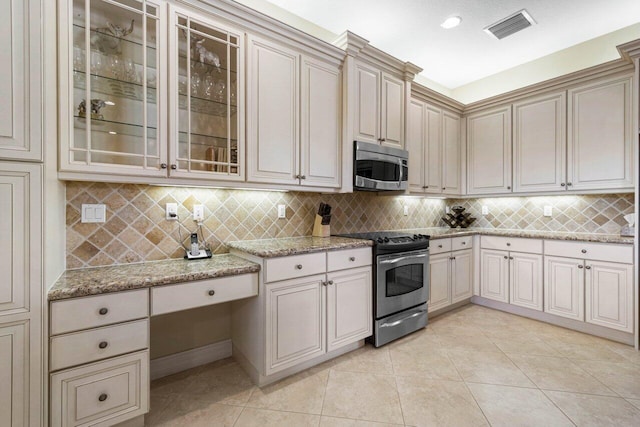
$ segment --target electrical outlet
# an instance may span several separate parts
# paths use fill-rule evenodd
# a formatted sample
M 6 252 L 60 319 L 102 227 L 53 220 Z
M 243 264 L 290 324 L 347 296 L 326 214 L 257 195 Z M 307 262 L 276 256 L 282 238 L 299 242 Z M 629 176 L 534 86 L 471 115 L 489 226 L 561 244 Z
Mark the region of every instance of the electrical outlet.
M 445 209 L 445 214 L 447 214 L 451 212 L 451 210 L 449 206 L 446 206 Z
M 202 205 L 194 205 L 193 208 L 193 220 L 196 221 L 203 221 L 204 219 L 204 206 Z
M 409 212 L 409 207 L 406 205 L 404 205 L 403 208 L 403 212 L 404 216 L 408 216 Z
M 483 215 L 487 215 L 489 214 L 489 210 L 488 206 L 484 205 L 483 205 L 481 209 L 482 216 Z
M 543 215 L 546 217 L 551 217 L 552 215 L 552 206 L 548 205 L 545 205 L 543 209 Z
M 177 220 L 177 203 L 166 203 L 166 219 L 169 220 Z
M 278 205 L 277 206 L 277 212 L 278 218 L 286 218 L 286 205 L 282 204 Z
M 106 205 L 102 204 L 82 204 L 82 210 L 81 223 L 104 223 L 106 220 Z

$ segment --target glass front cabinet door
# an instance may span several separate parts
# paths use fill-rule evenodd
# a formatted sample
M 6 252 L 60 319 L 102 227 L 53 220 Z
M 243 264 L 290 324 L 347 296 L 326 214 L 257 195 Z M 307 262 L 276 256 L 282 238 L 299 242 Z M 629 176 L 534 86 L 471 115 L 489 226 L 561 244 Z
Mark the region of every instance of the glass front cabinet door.
M 62 178 L 122 181 L 117 176 L 158 177 L 150 182 L 163 182 L 166 178 L 243 179 L 242 145 L 243 133 L 241 124 L 243 88 L 242 33 L 217 24 L 186 9 L 179 9 L 159 0 L 70 0 L 61 2 L 60 25 L 60 170 Z
M 170 7 L 170 31 L 169 54 L 170 127 L 171 131 L 169 151 L 171 176 L 181 177 L 227 179 L 243 179 L 242 166 L 242 153 L 243 128 L 240 121 L 244 114 L 240 100 L 243 99 L 243 64 L 239 50 L 245 41 L 242 33 L 180 9 Z

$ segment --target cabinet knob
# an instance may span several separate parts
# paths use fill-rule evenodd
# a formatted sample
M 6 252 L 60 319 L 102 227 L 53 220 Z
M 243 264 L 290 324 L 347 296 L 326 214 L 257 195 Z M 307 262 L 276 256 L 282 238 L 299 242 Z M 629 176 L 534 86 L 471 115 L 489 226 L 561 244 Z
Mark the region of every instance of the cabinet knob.
M 175 164 L 171 164 L 170 168 L 173 170 L 176 170 L 177 169 L 177 165 Z
M 162 163 L 160 166 L 161 169 L 167 169 L 168 166 L 167 163 Z
M 586 249 L 582 249 L 581 251 L 584 255 L 585 253 L 586 255 L 587 251 Z
M 209 290 L 208 293 L 209 296 L 214 296 L 215 294 L 215 290 Z
M 302 264 L 297 264 L 295 267 L 296 269 L 301 270 L 303 268 Z
M 329 280 L 328 283 L 329 285 L 333 285 L 334 284 L 333 280 Z
M 98 400 L 101 402 L 105 402 L 103 401 L 107 400 L 108 396 L 107 394 L 103 393 L 98 397 Z
M 100 342 L 98 346 L 100 349 L 104 349 L 107 348 L 108 344 L 106 341 L 101 341 L 103 342 Z
M 513 256 L 512 258 L 510 255 L 509 260 L 513 260 Z
M 349 257 L 349 261 L 353 262 L 357 259 L 356 258 L 352 256 L 353 257 Z
M 507 242 L 506 245 L 507 246 L 511 246 L 511 243 Z
M 584 269 L 590 270 L 591 268 L 592 267 L 588 265 L 584 267 L 586 268 Z
M 454 260 L 457 258 L 454 256 L 450 258 L 453 260 Z
M 425 189 L 430 187 L 427 185 L 422 187 Z
M 569 182 L 568 181 L 567 186 L 572 186 L 572 184 L 573 183 Z
M 305 175 L 301 175 L 300 179 L 305 180 L 306 178 L 306 176 Z
M 109 311 L 108 308 L 100 308 L 99 310 L 99 314 L 102 315 L 106 315 L 108 312 Z
M 567 185 L 564 183 L 559 184 L 563 187 L 564 187 Z
M 583 265 L 578 265 L 578 268 L 581 269 L 583 268 Z
M 445 190 L 446 188 L 447 187 L 442 187 L 442 190 Z
M 322 282 L 321 282 L 323 286 L 327 286 L 328 284 L 328 282 L 324 281 Z
M 444 246 L 440 244 L 439 246 L 438 244 L 438 248 L 442 248 Z
M 387 140 L 384 138 L 379 138 L 378 141 L 380 142 L 384 142 Z
M 508 259 L 508 255 L 507 257 L 505 254 L 504 259 Z
M 466 242 L 464 241 L 460 243 L 463 245 L 466 245 Z
M 511 190 L 511 186 L 507 186 L 507 189 L 510 190 Z
M 295 174 L 295 179 L 300 179 L 301 177 L 298 173 L 296 176 Z
M 449 258 L 449 260 L 453 260 L 454 259 L 451 255 Z

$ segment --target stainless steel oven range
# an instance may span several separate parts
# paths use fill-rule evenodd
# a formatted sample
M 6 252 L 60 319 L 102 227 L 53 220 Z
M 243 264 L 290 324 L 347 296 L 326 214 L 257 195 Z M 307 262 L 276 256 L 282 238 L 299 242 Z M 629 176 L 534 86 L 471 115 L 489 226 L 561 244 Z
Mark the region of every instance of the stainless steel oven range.
M 429 236 L 399 232 L 377 232 L 373 233 L 358 233 L 341 235 L 345 237 L 373 240 L 374 287 L 373 292 L 374 333 L 372 339 L 373 344 L 378 347 L 426 326 L 428 320 L 427 303 L 429 296 Z

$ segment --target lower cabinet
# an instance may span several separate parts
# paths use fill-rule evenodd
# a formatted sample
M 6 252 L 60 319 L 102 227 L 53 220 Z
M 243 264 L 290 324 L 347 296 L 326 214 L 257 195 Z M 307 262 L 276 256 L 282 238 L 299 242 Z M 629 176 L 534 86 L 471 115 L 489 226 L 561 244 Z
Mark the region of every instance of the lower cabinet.
M 0 324 L 0 371 L 0 410 L 0 426 L 17 426 L 28 425 L 29 381 L 29 346 L 28 342 L 29 330 L 29 321 L 23 321 L 7 324 Z
M 508 284 L 509 276 L 508 252 L 501 251 L 487 250 L 483 249 L 481 252 L 481 280 L 480 295 L 485 298 L 507 303 L 509 302 Z
M 430 290 L 429 311 L 433 312 L 470 297 L 472 296 L 472 249 L 457 251 L 431 256 L 429 264 L 430 270 Z
M 584 321 L 584 275 L 583 270 L 585 261 L 576 259 L 545 256 L 545 269 L 546 273 L 544 289 L 545 302 L 543 311 L 556 315 L 576 320 Z
M 510 273 L 509 277 L 510 291 L 510 296 L 509 300 L 510 304 L 516 305 L 542 311 L 543 307 L 543 288 L 542 284 L 543 280 L 543 256 L 539 254 L 511 253 L 509 256 L 510 266 L 509 264 Z

